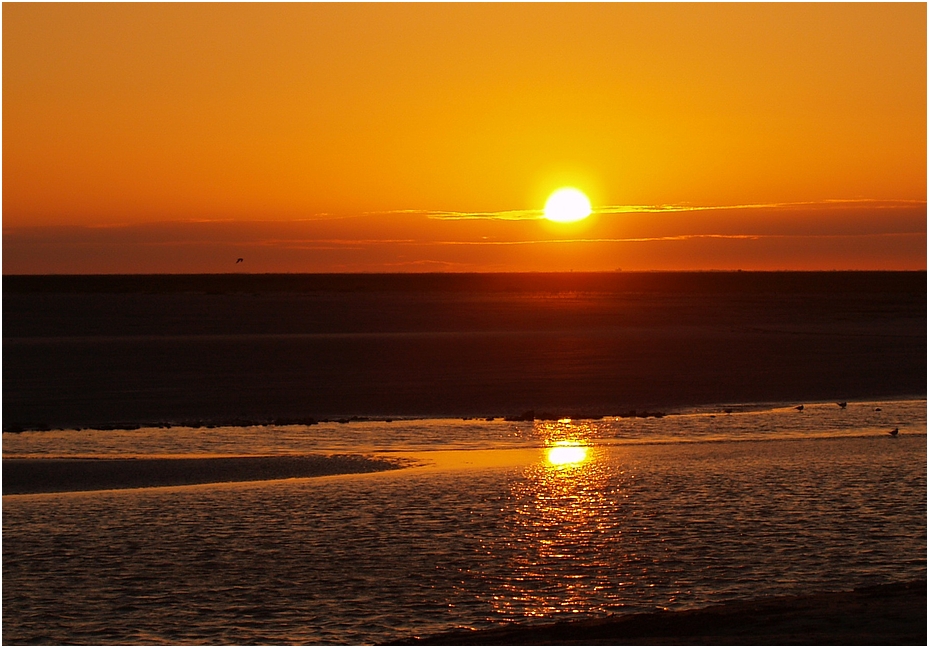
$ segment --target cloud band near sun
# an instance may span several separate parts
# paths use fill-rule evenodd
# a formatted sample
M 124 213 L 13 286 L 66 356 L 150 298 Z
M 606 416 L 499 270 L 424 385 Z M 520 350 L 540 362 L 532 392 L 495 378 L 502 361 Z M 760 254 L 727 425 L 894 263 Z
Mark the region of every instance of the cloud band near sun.
M 700 205 L 678 204 L 636 205 L 614 205 L 595 207 L 592 213 L 602 215 L 636 213 L 669 213 L 699 211 L 778 209 L 784 210 L 803 209 L 847 209 L 852 208 L 889 209 L 912 208 L 926 205 L 926 201 L 914 200 L 887 200 L 863 198 L 853 199 L 829 199 L 817 201 L 779 202 L 726 205 Z M 380 214 L 400 214 L 423 215 L 431 219 L 448 220 L 499 220 L 506 221 L 539 220 L 544 218 L 543 209 L 469 212 L 415 209 L 376 212 Z

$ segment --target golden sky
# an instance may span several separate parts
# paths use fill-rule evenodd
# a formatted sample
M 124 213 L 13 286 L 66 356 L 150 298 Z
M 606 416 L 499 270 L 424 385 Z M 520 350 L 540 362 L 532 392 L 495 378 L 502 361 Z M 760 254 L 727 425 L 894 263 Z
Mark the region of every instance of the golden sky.
M 3 10 L 3 272 L 249 272 L 720 269 L 924 269 L 926 265 L 926 4 L 10 4 Z M 568 184 L 589 195 L 595 215 L 577 225 L 558 225 L 539 219 L 547 195 Z

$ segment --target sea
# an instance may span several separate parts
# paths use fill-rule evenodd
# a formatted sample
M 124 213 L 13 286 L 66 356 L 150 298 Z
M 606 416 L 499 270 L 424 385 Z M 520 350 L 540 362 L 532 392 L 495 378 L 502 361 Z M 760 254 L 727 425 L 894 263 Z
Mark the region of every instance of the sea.
M 31 431 L 3 434 L 3 459 L 362 455 L 390 460 L 397 468 L 373 473 L 184 486 L 3 496 L 3 643 L 8 644 L 382 644 L 459 629 L 606 617 L 646 611 L 691 609 L 728 601 L 823 591 L 927 578 L 926 398 L 847 402 L 755 403 L 588 419 L 506 420 L 500 418 L 355 420 L 314 424 Z

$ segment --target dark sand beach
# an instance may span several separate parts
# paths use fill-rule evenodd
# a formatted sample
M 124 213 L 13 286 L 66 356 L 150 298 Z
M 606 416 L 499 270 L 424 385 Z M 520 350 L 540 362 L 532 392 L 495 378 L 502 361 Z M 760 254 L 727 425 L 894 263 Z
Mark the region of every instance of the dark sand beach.
M 56 492 L 82 491 L 269 480 L 381 471 L 402 467 L 400 463 L 354 455 L 264 456 L 192 458 L 74 459 L 3 459 L 3 495 Z
M 603 620 L 568 622 L 532 627 L 507 626 L 483 631 L 461 631 L 420 638 L 412 643 L 431 645 L 925 645 L 927 634 L 926 611 L 926 580 L 860 588 L 847 592 L 836 592 L 735 602 L 696 610 L 644 613 Z
M 467 275 L 293 275 L 3 276 L 3 430 L 176 424 L 198 425 L 299 422 L 354 416 L 517 416 L 529 411 L 579 417 L 720 403 L 844 400 L 926 394 L 926 277 L 925 272 L 709 272 L 701 273 L 594 273 Z

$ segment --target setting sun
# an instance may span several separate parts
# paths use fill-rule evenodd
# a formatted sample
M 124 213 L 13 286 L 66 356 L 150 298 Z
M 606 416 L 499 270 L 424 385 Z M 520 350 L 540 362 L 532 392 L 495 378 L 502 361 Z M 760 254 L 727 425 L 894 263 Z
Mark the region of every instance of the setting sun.
M 544 217 L 552 221 L 566 223 L 582 220 L 590 215 L 592 211 L 589 200 L 584 193 L 574 188 L 563 188 L 554 192 L 547 201 L 544 210 Z

